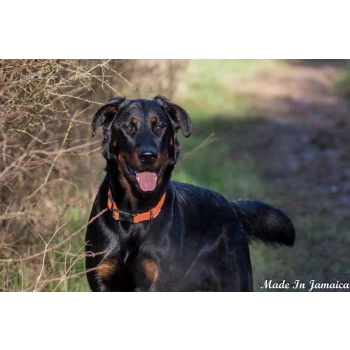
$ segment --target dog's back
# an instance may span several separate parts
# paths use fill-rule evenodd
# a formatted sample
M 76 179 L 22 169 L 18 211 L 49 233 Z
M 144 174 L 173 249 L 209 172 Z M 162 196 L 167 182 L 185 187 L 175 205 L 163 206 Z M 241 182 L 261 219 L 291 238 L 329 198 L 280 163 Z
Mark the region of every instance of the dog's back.
M 270 245 L 280 244 L 281 245 L 293 246 L 295 239 L 295 230 L 292 222 L 287 215 L 280 210 L 263 202 L 251 200 L 246 200 L 230 201 L 227 203 L 226 199 L 220 194 L 210 190 L 196 186 L 171 181 L 176 192 L 185 209 L 185 215 L 189 216 L 191 220 L 201 222 L 208 232 L 208 227 L 217 224 L 217 220 L 221 221 L 230 216 L 226 209 L 230 206 L 234 211 L 242 227 L 248 242 L 256 240 L 264 243 Z

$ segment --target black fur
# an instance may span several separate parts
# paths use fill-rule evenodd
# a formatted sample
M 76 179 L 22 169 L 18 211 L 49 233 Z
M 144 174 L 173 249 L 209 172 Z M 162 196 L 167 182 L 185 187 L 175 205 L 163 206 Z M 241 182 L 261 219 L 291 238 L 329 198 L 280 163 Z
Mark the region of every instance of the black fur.
M 99 126 L 103 126 L 102 153 L 107 162 L 107 174 L 101 185 L 93 206 L 90 219 L 94 218 L 107 207 L 108 189 L 112 191 L 112 196 L 119 209 L 131 213 L 142 213 L 154 208 L 166 192 L 166 198 L 159 215 L 151 220 L 135 223 L 114 220 L 109 210 L 98 217 L 88 226 L 86 237 L 86 266 L 89 285 L 93 291 L 253 291 L 249 246 L 249 240 L 256 239 L 269 244 L 277 243 L 292 246 L 295 235 L 293 225 L 287 216 L 277 209 L 259 202 L 245 200 L 230 203 L 221 195 L 212 191 L 187 184 L 169 181 L 179 153 L 177 133 L 180 129 L 187 138 L 191 132 L 191 119 L 184 109 L 160 95 L 151 100 L 129 100 L 119 96 L 97 110 L 92 122 L 93 136 Z M 153 190 L 142 190 L 135 174 L 145 172 L 157 174 L 157 184 Z M 152 161 L 146 160 L 141 155 L 151 155 Z
M 230 202 L 231 207 L 236 210 L 241 222 L 242 222 L 244 228 L 245 234 L 249 240 L 256 240 L 273 245 L 277 243 L 282 245 L 293 246 L 295 238 L 295 233 L 293 225 L 290 219 L 281 211 L 267 204 L 261 202 L 249 200 L 238 200 L 240 201 Z

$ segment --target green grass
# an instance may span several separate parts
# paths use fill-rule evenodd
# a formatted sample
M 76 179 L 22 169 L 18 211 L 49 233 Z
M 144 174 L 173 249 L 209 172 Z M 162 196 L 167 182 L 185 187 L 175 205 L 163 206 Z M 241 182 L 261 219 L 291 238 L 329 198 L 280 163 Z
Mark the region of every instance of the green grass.
M 48 251 L 45 255 L 44 269 L 38 283 L 39 290 L 46 291 L 90 291 L 85 276 L 85 229 L 83 229 L 65 244 L 52 251 Z M 30 251 L 34 254 L 41 252 L 40 257 L 22 262 L 22 268 L 20 263 L 5 266 L 5 270 L 0 270 L 7 280 L 3 280 L 3 286 L 0 286 L 3 290 L 20 291 L 34 291 L 34 283 L 40 275 L 42 267 L 42 260 L 44 256 L 45 244 L 39 237 L 32 237 L 30 241 L 32 245 L 28 244 L 28 256 Z M 75 207 L 69 207 L 64 216 L 60 221 L 60 225 L 66 223 L 63 229 L 58 232 L 48 247 L 50 249 L 68 238 L 73 233 L 80 229 L 88 220 L 90 208 L 83 208 Z
M 181 140 L 182 144 L 182 155 L 173 175 L 174 180 L 185 182 L 204 187 L 209 188 L 222 194 L 229 198 L 247 197 L 253 193 L 263 196 L 264 192 L 263 186 L 257 175 L 254 164 L 252 159 L 235 159 L 232 155 L 237 143 L 232 138 L 232 131 L 227 127 L 225 131 L 217 129 L 209 144 L 203 144 L 203 141 L 209 137 L 214 129 L 210 122 L 194 133 L 189 140 Z M 232 121 L 226 120 L 229 125 Z
M 85 259 L 84 255 L 85 251 L 85 234 L 86 228 L 81 230 L 79 234 L 72 239 L 69 243 L 59 250 L 64 252 L 62 253 L 52 252 L 52 258 L 55 263 L 51 265 L 51 271 L 53 275 L 63 275 L 62 281 L 55 281 L 48 284 L 46 288 L 48 290 L 77 292 L 80 291 L 89 291 L 89 287 L 85 275 Z M 80 229 L 84 223 L 88 222 L 89 212 L 85 207 L 83 211 L 79 206 L 69 208 L 64 219 L 69 225 L 66 231 L 73 233 Z
M 192 119 L 193 129 L 191 137 L 187 139 L 180 136 L 180 141 L 182 152 L 179 163 L 173 174 L 173 179 L 198 185 L 220 192 L 228 198 L 238 198 L 247 197 L 253 194 L 257 197 L 263 198 L 267 188 L 259 178 L 257 170 L 253 160 L 249 155 L 239 159 L 235 158 L 235 150 L 240 147 L 242 136 L 242 131 L 261 119 L 254 106 L 254 102 L 249 96 L 237 94 L 230 87 L 234 84 L 238 84 L 243 79 L 248 79 L 261 70 L 266 69 L 278 68 L 282 63 L 270 60 L 194 60 L 188 65 L 182 80 L 181 93 L 176 102 L 185 107 Z M 199 146 L 213 133 L 215 139 L 209 144 L 204 146 L 193 152 Z
M 338 76 L 336 82 L 336 88 L 339 93 L 343 96 L 349 98 L 350 96 L 350 70 L 349 68 L 347 69 L 343 69 Z
M 254 113 L 251 99 L 247 96 L 234 92 L 232 88 L 240 84 L 241 79 L 248 79 L 258 72 L 263 69 L 276 69 L 282 65 L 281 61 L 263 60 L 196 60 L 189 63 L 183 78 L 183 83 L 180 90 L 181 94 L 177 102 L 184 106 L 194 120 L 198 119 L 212 118 L 221 115 L 227 115 L 232 116 L 236 119 L 241 117 L 245 119 Z

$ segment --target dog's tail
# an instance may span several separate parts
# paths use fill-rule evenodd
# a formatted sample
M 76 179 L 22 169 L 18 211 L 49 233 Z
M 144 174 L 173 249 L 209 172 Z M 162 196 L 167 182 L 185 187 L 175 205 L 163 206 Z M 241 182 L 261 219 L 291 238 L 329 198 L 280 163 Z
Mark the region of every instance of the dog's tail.
M 290 219 L 281 211 L 271 206 L 261 202 L 249 200 L 237 200 L 239 201 L 230 202 L 231 207 L 237 212 L 243 226 L 248 241 L 257 240 L 272 245 L 277 243 L 282 245 L 293 246 L 295 239 L 295 229 Z

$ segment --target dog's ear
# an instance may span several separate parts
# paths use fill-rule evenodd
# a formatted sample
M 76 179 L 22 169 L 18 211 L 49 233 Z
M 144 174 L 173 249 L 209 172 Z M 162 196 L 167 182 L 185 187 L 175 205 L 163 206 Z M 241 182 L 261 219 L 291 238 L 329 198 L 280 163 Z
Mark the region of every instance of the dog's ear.
M 155 97 L 154 96 L 154 100 L 164 108 L 168 114 L 172 121 L 175 127 L 176 132 L 180 127 L 185 137 L 189 137 L 192 129 L 190 116 L 188 114 L 183 108 L 164 97 L 164 96 L 159 95 Z
M 127 98 L 123 97 L 118 97 L 110 99 L 105 105 L 104 105 L 97 110 L 92 120 L 91 124 L 92 132 L 92 136 L 95 136 L 97 128 L 113 120 L 117 113 L 120 108 L 121 104 L 125 102 Z

